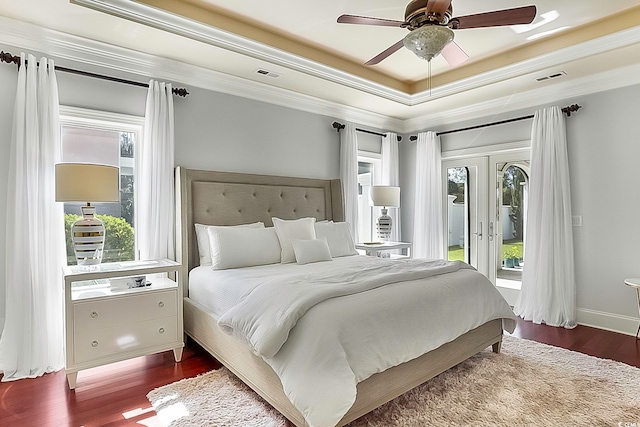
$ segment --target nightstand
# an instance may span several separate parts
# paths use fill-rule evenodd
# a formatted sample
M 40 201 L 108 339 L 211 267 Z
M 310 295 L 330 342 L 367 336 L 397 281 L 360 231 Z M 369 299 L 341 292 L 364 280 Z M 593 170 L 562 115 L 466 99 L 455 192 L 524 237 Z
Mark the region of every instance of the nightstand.
M 355 245 L 356 249 L 364 250 L 366 255 L 371 256 L 378 256 L 383 251 L 393 250 L 398 249 L 406 249 L 407 252 L 406 257 L 411 257 L 411 252 L 412 244 L 405 242 L 395 242 L 386 241 L 382 242 L 375 242 L 359 243 Z
M 637 295 L 638 311 L 640 316 L 640 278 L 629 278 L 624 280 L 625 285 L 635 288 Z M 639 337 L 640 331 L 640 325 L 639 323 L 638 329 L 636 333 L 636 339 L 640 338 Z
M 65 343 L 66 371 L 69 387 L 75 389 L 78 371 L 131 358 L 169 350 L 173 350 L 176 363 L 182 359 L 183 341 L 182 277 L 179 277 L 181 264 L 167 259 L 159 260 L 106 263 L 88 267 L 68 266 L 63 269 L 65 300 Z M 127 282 L 134 283 L 128 278 L 141 276 L 147 280 L 142 283 L 136 283 L 143 286 L 129 288 Z M 176 280 L 171 279 L 168 273 L 175 273 Z

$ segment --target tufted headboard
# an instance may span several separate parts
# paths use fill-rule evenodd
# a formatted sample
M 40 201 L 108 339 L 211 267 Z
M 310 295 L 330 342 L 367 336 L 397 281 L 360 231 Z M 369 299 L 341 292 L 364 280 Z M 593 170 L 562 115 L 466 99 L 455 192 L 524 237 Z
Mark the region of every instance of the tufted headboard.
M 183 264 L 181 277 L 185 284 L 184 288 L 187 293 L 186 281 L 190 270 L 198 265 L 199 257 L 194 224 L 221 225 L 235 225 L 260 221 L 264 222 L 266 226 L 272 226 L 271 218 L 294 219 L 304 217 L 314 217 L 318 220 L 344 221 L 344 216 L 341 185 L 340 180 L 327 180 L 196 170 L 176 167 L 176 259 Z

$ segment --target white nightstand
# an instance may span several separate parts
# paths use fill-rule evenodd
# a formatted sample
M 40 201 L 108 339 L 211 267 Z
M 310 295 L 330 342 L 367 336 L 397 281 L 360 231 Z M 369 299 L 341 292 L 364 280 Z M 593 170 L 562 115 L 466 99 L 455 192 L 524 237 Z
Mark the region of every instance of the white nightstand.
M 629 278 L 624 280 L 625 285 L 635 288 L 637 295 L 638 311 L 640 316 L 640 278 Z M 636 333 L 636 339 L 638 339 L 640 332 L 640 325 L 639 323 L 638 329 Z
M 181 360 L 183 347 L 182 280 L 179 276 L 181 264 L 170 260 L 151 260 L 108 263 L 90 267 L 67 266 L 63 268 L 65 299 L 65 337 L 66 371 L 69 387 L 75 389 L 78 371 L 126 359 L 173 349 L 176 362 Z M 133 276 L 146 276 L 147 286 L 128 289 L 121 279 Z M 176 280 L 169 278 L 167 273 L 175 272 Z
M 366 255 L 371 256 L 378 256 L 379 252 L 398 249 L 406 249 L 407 253 L 407 257 L 411 257 L 411 252 L 412 244 L 405 242 L 394 242 L 386 241 L 384 242 L 359 243 L 355 245 L 356 249 L 364 250 Z

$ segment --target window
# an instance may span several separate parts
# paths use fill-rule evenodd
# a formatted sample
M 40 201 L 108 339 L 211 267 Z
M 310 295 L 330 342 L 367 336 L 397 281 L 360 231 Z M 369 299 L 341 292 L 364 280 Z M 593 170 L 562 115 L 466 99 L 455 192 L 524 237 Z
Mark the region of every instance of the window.
M 62 162 L 94 163 L 105 164 L 120 167 L 120 203 L 95 203 L 97 215 L 105 224 L 106 234 L 103 262 L 114 262 L 136 259 L 134 184 L 134 172 L 135 168 L 134 153 L 135 144 L 142 136 L 144 118 L 99 111 L 67 107 L 60 107 Z M 71 226 L 81 215 L 80 208 L 84 203 L 64 203 L 66 239 L 67 243 L 67 263 L 71 265 L 76 263 L 70 233 Z
M 371 187 L 376 183 L 375 174 L 381 169 L 381 162 L 380 155 L 376 153 L 363 152 L 361 151 L 358 157 L 358 229 L 359 241 L 366 242 L 374 241 L 376 237 L 375 226 L 376 219 L 374 209 L 371 203 L 370 196 Z

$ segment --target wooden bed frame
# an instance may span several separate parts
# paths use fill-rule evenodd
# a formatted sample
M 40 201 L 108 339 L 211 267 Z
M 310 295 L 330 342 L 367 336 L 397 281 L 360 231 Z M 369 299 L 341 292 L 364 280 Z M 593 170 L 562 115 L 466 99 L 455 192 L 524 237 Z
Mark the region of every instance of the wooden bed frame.
M 180 279 L 188 282 L 188 272 L 199 264 L 199 258 L 194 224 L 231 225 L 261 221 L 270 226 L 272 217 L 291 219 L 312 216 L 320 220 L 342 221 L 344 217 L 340 180 L 324 180 L 193 170 L 177 167 L 176 172 L 176 206 L 177 260 L 183 264 Z M 356 401 L 338 425 L 344 425 L 491 346 L 494 352 L 499 352 L 502 340 L 502 321 L 497 318 L 420 357 L 372 376 L 358 384 Z M 188 283 L 184 283 L 184 329 L 186 333 L 294 424 L 299 427 L 307 425 L 303 417 L 284 394 L 280 380 L 271 367 L 236 339 L 224 333 L 218 326 L 215 318 L 201 306 L 188 298 Z

